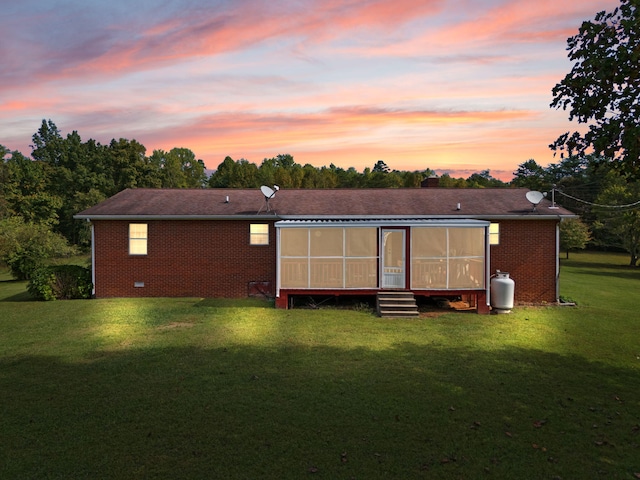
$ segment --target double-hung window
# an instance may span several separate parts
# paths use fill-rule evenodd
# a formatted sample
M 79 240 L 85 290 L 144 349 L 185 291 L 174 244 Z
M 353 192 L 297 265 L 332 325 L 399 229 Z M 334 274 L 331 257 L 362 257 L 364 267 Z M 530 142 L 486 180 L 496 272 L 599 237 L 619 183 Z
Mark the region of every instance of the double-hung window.
M 148 231 L 148 224 L 135 224 L 131 223 L 133 224 L 129 224 L 129 255 L 147 255 Z
M 500 243 L 500 224 L 498 223 L 491 223 L 489 229 L 489 239 L 490 245 L 499 245 Z
M 269 224 L 250 224 L 250 245 L 269 245 Z

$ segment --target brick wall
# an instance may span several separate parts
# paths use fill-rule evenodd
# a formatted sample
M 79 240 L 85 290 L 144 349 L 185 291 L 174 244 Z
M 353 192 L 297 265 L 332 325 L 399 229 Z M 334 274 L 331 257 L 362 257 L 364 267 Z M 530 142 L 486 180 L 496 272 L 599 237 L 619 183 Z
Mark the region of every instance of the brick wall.
M 515 303 L 529 303 L 554 302 L 556 298 L 556 229 L 557 221 L 551 220 L 536 221 L 530 220 L 509 220 L 500 222 L 500 245 L 491 246 L 491 271 L 492 275 L 497 270 L 508 272 L 515 283 Z
M 128 221 L 94 221 L 96 258 L 95 263 L 96 293 L 97 297 L 215 297 L 239 298 L 248 296 L 249 282 L 270 282 L 272 294 L 275 290 L 276 250 L 275 228 L 272 222 L 269 229 L 270 242 L 268 246 L 249 246 L 249 221 L 164 221 L 148 221 L 148 254 L 144 256 L 130 256 L 128 250 Z M 515 282 L 515 303 L 529 303 L 552 302 L 556 300 L 556 221 L 507 220 L 500 222 L 500 245 L 491 246 L 491 274 L 498 269 L 509 273 Z M 135 287 L 136 282 L 143 282 L 145 287 Z
M 202 221 L 166 220 L 142 222 L 148 224 L 148 254 L 144 256 L 130 256 L 128 250 L 129 221 L 95 221 L 95 272 L 97 297 L 188 297 L 223 297 L 234 298 L 247 296 L 249 282 L 270 282 L 275 289 L 275 228 L 271 222 L 269 230 L 270 241 L 268 246 L 249 246 L 249 221 Z M 136 282 L 143 283 L 144 287 L 135 287 Z

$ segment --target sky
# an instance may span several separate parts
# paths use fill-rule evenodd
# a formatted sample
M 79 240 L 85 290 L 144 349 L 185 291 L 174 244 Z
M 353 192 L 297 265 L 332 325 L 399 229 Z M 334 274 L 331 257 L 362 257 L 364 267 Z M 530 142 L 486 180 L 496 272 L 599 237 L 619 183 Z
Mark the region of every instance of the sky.
M 106 145 L 114 138 L 134 139 L 146 146 L 148 156 L 156 149 L 189 148 L 213 170 L 228 156 L 257 163 L 280 154 L 291 154 L 300 165 L 370 168 L 380 159 L 394 170 L 430 170 L 462 178 L 488 169 L 493 177 L 509 181 L 519 165 L 531 158 L 543 166 L 560 161 L 548 147 L 560 134 L 579 127 L 568 120 L 568 112 L 550 108 L 552 89 L 572 69 L 566 50 L 567 38 L 577 33 L 582 22 L 619 5 L 619 0 L 243 0 L 0 0 L 4 19 L 0 47 L 0 144 L 30 156 L 32 139 L 44 119 L 52 120 L 64 136 L 76 130 L 84 141 L 92 138 Z

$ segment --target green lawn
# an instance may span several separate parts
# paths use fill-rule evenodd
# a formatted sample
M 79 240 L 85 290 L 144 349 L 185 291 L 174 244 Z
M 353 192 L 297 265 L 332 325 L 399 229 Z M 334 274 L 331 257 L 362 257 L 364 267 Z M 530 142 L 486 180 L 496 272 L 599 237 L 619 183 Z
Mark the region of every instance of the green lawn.
M 481 316 L 465 312 L 410 320 L 383 320 L 365 312 L 338 310 L 275 310 L 267 302 L 190 299 L 127 299 L 33 302 L 25 292 L 25 284 L 0 277 L 0 290 L 0 478 L 15 479 L 181 479 L 376 479 L 380 478 L 417 479 L 543 479 L 640 478 L 640 316 L 638 312 L 640 269 L 626 268 L 627 256 L 581 253 L 561 262 L 561 295 L 578 303 L 576 307 L 518 307 L 509 315 Z

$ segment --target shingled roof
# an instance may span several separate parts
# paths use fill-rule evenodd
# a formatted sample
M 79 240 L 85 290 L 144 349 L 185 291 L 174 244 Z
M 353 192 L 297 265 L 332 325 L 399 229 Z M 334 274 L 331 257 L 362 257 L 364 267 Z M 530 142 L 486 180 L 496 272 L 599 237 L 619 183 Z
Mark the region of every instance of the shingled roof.
M 269 202 L 269 210 L 260 189 L 127 189 L 75 216 L 79 219 L 124 219 L 145 218 L 149 219 L 170 218 L 178 219 L 213 218 L 230 219 L 253 218 L 301 219 L 386 218 L 479 218 L 483 219 L 516 218 L 540 219 L 545 218 L 574 217 L 573 213 L 561 207 L 553 208 L 550 200 L 545 198 L 535 209 L 526 197 L 527 189 L 459 189 L 437 188 L 409 188 L 405 189 L 280 189 Z

